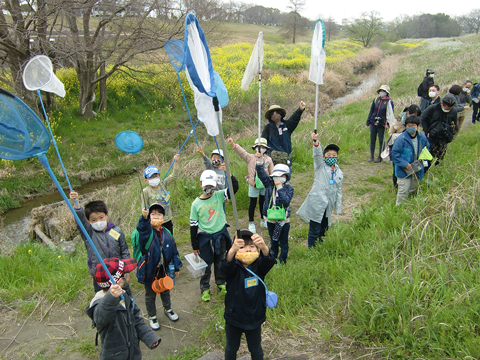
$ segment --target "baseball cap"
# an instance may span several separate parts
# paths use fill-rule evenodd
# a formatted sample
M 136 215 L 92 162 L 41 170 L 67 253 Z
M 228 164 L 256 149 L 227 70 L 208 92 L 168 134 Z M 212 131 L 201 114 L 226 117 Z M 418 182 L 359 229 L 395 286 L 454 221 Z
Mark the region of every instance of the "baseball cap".
M 223 151 L 220 149 L 215 149 L 211 152 L 212 156 L 213 154 L 217 154 L 223 158 L 224 158 Z
M 446 94 L 442 99 L 442 103 L 445 105 L 450 106 L 454 106 L 456 103 L 456 99 L 454 95 L 450 94 Z
M 217 186 L 217 182 L 216 180 L 217 178 L 217 174 L 212 170 L 206 170 L 201 173 L 200 181 L 202 186 L 212 186 L 216 187 Z
M 149 166 L 145 168 L 144 173 L 144 177 L 148 179 L 149 178 L 153 175 L 156 174 L 160 174 L 159 169 L 157 167 L 153 166 Z
M 107 258 L 103 260 L 106 266 L 116 283 L 123 277 L 125 273 L 132 272 L 137 267 L 137 263 L 135 259 L 131 258 L 127 259 L 111 258 Z M 108 275 L 102 265 L 100 263 L 96 265 L 96 270 L 94 278 L 100 287 L 104 288 L 108 288 L 113 285 Z
M 339 147 L 335 144 L 331 143 L 333 144 L 329 144 L 324 148 L 323 153 L 324 155 L 327 151 L 332 150 L 333 150 L 337 152 L 337 155 L 339 151 Z
M 158 210 L 161 214 L 165 215 L 165 211 L 164 208 L 161 204 L 157 203 L 154 203 L 149 206 L 149 216 L 153 210 Z

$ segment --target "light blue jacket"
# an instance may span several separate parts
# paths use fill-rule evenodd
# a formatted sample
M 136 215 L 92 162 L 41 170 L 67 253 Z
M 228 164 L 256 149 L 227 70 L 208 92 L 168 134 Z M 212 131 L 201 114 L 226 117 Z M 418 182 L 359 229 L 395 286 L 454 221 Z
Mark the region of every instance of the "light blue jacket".
M 414 153 L 414 148 L 411 136 L 405 131 L 396 138 L 390 156 L 392 161 L 395 165 L 395 175 L 399 178 L 411 178 L 412 175 L 407 176 L 405 169 L 407 165 L 412 163 L 417 160 L 423 148 L 426 147 L 430 151 L 430 144 L 426 136 L 417 130 L 418 145 Z M 422 162 L 422 169 L 415 174 L 420 181 L 424 177 L 424 168 Z

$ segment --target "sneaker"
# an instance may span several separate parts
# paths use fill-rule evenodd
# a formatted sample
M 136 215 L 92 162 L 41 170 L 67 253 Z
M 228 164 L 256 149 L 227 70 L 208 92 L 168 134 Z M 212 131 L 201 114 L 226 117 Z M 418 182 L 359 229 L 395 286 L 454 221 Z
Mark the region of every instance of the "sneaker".
M 210 301 L 210 291 L 207 289 L 202 292 L 202 297 L 201 295 L 202 301 L 206 302 Z
M 266 228 L 268 227 L 267 225 L 267 221 L 264 219 L 262 219 L 261 222 L 261 226 L 262 228 Z
M 157 320 L 157 317 L 155 316 L 149 318 L 149 324 L 152 330 L 156 330 L 155 331 L 160 329 L 160 325 Z
M 370 162 L 374 161 L 373 160 L 373 157 L 371 157 L 367 160 Z
M 220 289 L 220 294 L 225 295 L 226 295 L 227 291 L 226 289 L 226 285 L 218 285 L 219 291 Z
M 375 163 L 379 163 L 383 160 L 382 159 L 381 157 L 377 157 L 374 161 Z
M 179 318 L 177 314 L 171 309 L 167 310 L 164 310 L 165 315 L 173 322 L 178 321 Z
M 249 231 L 255 234 L 256 232 L 256 227 L 254 222 L 249 222 L 249 228 L 248 226 Z

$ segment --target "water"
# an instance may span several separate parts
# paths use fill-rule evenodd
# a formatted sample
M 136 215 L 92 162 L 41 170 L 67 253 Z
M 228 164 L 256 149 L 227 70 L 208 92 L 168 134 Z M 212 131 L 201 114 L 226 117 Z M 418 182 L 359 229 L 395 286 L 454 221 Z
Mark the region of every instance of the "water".
M 2 215 L 3 219 L 3 227 L 0 231 L 0 242 L 7 242 L 16 243 L 28 238 L 29 224 L 31 218 L 30 215 L 31 210 L 37 207 L 63 201 L 62 197 L 58 191 L 56 192 L 35 198 L 22 203 L 20 208 L 11 210 Z M 120 175 L 96 182 L 87 183 L 75 189 L 78 192 L 83 195 L 113 185 L 124 184 L 134 176 L 138 175 L 126 174 L 128 175 Z M 68 187 L 65 191 L 68 197 Z
M 355 88 L 352 92 L 342 97 L 333 100 L 334 105 L 337 106 L 344 105 L 345 103 L 349 103 L 357 101 L 359 97 L 361 97 L 365 92 L 370 93 L 372 89 L 376 86 L 377 82 L 378 74 L 374 72 L 373 74 L 364 79 L 359 86 Z

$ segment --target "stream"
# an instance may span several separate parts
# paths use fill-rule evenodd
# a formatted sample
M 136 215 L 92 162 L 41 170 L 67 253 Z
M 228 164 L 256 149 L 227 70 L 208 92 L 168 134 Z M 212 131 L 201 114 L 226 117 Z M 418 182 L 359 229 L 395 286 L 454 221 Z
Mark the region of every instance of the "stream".
M 29 200 L 21 204 L 19 208 L 11 210 L 2 215 L 3 221 L 3 228 L 0 228 L 0 243 L 4 242 L 13 244 L 23 241 L 28 238 L 29 225 L 30 219 L 30 213 L 33 208 L 58 202 L 63 201 L 60 193 L 56 192 Z M 334 99 L 333 102 L 335 107 L 343 105 L 345 103 L 354 101 L 366 92 L 370 92 L 376 84 L 378 76 L 376 71 L 364 79 L 361 84 L 354 88 L 353 91 L 342 97 Z M 116 176 L 100 181 L 85 184 L 75 190 L 82 194 L 86 194 L 105 187 L 126 183 L 133 175 L 122 175 Z

